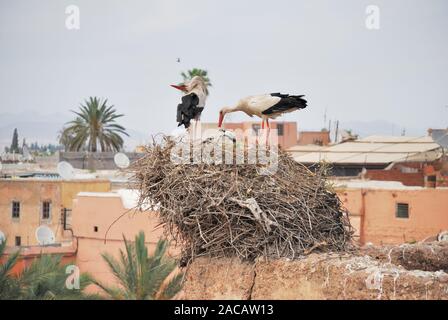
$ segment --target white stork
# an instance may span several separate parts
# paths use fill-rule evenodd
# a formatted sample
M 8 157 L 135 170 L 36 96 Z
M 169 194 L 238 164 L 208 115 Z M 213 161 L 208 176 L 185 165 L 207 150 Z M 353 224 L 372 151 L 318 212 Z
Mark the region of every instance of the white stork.
M 183 84 L 177 85 L 170 85 L 173 87 L 185 93 L 182 97 L 182 103 L 179 104 L 177 110 L 177 116 L 178 126 L 184 125 L 188 129 L 190 125 L 191 120 L 195 120 L 194 133 L 196 130 L 197 122 L 200 121 L 200 117 L 203 110 L 204 109 L 207 96 L 207 88 L 205 83 L 201 77 L 195 76 L 189 81 Z
M 220 110 L 218 127 L 221 128 L 224 117 L 227 113 L 230 113 L 240 111 L 244 112 L 251 117 L 255 115 L 262 119 L 261 126 L 263 130 L 265 121 L 268 129 L 268 136 L 269 134 L 269 119 L 274 119 L 283 114 L 306 108 L 307 104 L 307 100 L 303 99 L 304 95 L 292 95 L 277 93 L 251 96 L 242 99 L 234 106 L 228 107 L 224 107 Z

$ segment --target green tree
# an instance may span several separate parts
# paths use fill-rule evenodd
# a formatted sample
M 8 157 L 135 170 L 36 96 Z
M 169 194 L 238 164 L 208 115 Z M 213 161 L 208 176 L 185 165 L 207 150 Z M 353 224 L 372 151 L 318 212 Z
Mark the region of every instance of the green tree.
M 208 71 L 206 70 L 201 69 L 197 68 L 192 68 L 194 69 L 187 70 L 187 72 L 182 72 L 181 75 L 183 79 L 184 82 L 191 80 L 192 78 L 196 76 L 200 76 L 204 81 L 204 84 L 205 82 L 207 89 L 208 87 L 212 87 L 212 85 L 208 76 Z M 209 94 L 208 89 L 207 90 L 207 95 Z
M 11 152 L 19 153 L 19 140 L 17 128 L 15 128 L 13 133 L 12 144 L 11 142 L 10 152 L 13 153 Z
M 20 290 L 19 284 L 17 280 L 11 276 L 11 272 L 18 260 L 20 253 L 18 249 L 16 252 L 9 254 L 7 258 L 0 264 L 0 300 L 13 299 L 19 296 Z M 0 240 L 0 258 L 3 257 L 5 251 L 6 245 L 6 239 Z
M 76 150 L 72 144 L 76 136 L 76 127 L 72 126 L 68 127 L 66 127 L 62 128 L 58 135 L 59 143 L 64 147 L 65 151 L 84 151 L 86 150 L 86 146 L 85 144 L 81 146 Z M 42 147 L 40 147 L 36 148 L 40 151 L 42 151 Z
M 98 296 L 85 294 L 84 290 L 88 285 L 92 283 L 91 278 L 88 274 L 82 273 L 79 278 L 79 288 L 68 289 L 65 283 L 68 275 L 65 273 L 66 265 L 61 264 L 61 255 L 42 255 L 35 259 L 29 266 L 25 268 L 17 275 L 10 274 L 18 260 L 20 253 L 20 249 L 9 255 L 5 262 L 0 265 L 0 300 L 8 299 L 45 300 L 49 299 L 54 300 L 77 299 L 89 299 L 98 298 Z M 0 245 L 0 256 L 3 256 L 6 246 L 6 239 Z
M 65 146 L 66 151 L 77 151 L 86 150 L 92 152 L 96 152 L 100 146 L 101 151 L 118 151 L 122 149 L 123 145 L 123 139 L 120 135 L 128 135 L 124 127 L 116 123 L 116 119 L 122 117 L 124 114 L 117 114 L 114 106 L 107 106 L 107 100 L 102 100 L 96 97 L 91 97 L 82 104 L 79 111 L 71 111 L 77 115 L 75 120 L 68 122 L 60 134 L 59 139 L 61 144 Z
M 79 276 L 79 288 L 68 289 L 66 283 L 68 275 L 66 272 L 67 265 L 61 264 L 61 255 L 41 255 L 39 258 L 35 259 L 31 265 L 23 270 L 21 274 L 19 274 L 18 279 L 21 288 L 20 295 L 20 299 L 35 300 L 69 300 L 92 299 L 98 298 L 98 295 L 90 295 L 84 293 L 85 288 L 92 283 L 90 275 L 82 272 Z
M 149 255 L 145 243 L 145 236 L 142 231 L 135 237 L 135 243 L 129 242 L 124 238 L 126 252 L 120 251 L 120 261 L 106 253 L 102 255 L 119 284 L 119 287 L 115 286 L 111 287 L 103 284 L 98 281 L 93 280 L 111 299 L 120 300 L 152 300 L 171 299 L 181 289 L 183 273 L 173 274 L 177 264 L 175 260 L 167 256 L 168 241 L 162 239 L 158 241 L 155 251 L 152 255 Z M 172 278 L 168 282 L 166 278 L 172 275 Z

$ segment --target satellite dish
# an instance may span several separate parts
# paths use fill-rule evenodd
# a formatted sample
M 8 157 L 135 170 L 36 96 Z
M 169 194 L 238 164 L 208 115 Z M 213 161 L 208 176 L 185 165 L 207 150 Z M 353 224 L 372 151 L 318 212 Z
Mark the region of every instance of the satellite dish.
M 62 178 L 66 180 L 70 180 L 74 178 L 74 170 L 70 163 L 69 163 L 65 161 L 61 161 L 63 162 L 59 162 L 57 166 L 57 171 Z
M 5 241 L 6 238 L 4 233 L 1 231 L 0 232 L 0 244 L 4 242 L 2 241 Z
M 444 231 L 440 233 L 439 232 L 437 239 L 439 241 L 448 241 L 448 231 Z
M 55 242 L 55 236 L 52 230 L 48 227 L 44 225 L 45 226 L 41 226 L 36 229 L 36 238 L 39 244 L 42 245 L 47 245 L 54 244 Z
M 448 130 L 442 129 L 435 129 L 431 130 L 431 136 L 435 143 L 439 144 L 440 146 L 444 148 L 448 148 Z
M 123 169 L 129 167 L 130 163 L 130 161 L 127 155 L 123 153 L 120 152 L 120 153 L 115 154 L 114 159 L 116 166 Z

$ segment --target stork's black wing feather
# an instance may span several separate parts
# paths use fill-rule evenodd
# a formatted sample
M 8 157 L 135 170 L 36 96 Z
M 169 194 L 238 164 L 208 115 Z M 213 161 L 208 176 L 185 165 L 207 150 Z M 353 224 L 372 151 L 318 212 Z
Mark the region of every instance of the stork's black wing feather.
M 203 107 L 197 107 L 199 100 L 198 96 L 194 93 L 191 93 L 182 97 L 182 103 L 179 104 L 177 108 L 177 118 L 178 126 L 184 125 L 187 129 L 190 125 L 191 120 L 195 118 L 202 113 Z
M 261 113 L 267 115 L 282 112 L 290 111 L 293 109 L 304 109 L 307 105 L 307 100 L 303 99 L 304 95 L 292 95 L 277 93 L 271 93 L 271 96 L 277 97 L 281 100 L 271 107 Z

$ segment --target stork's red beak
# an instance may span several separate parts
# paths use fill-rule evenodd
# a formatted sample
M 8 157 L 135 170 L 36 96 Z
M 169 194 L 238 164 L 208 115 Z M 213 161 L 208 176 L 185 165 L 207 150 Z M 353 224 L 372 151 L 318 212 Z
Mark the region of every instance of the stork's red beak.
M 171 85 L 172 87 L 184 92 L 187 92 L 187 87 L 184 85 Z
M 221 128 L 224 117 L 224 115 L 221 111 L 219 114 L 219 116 L 218 127 Z

